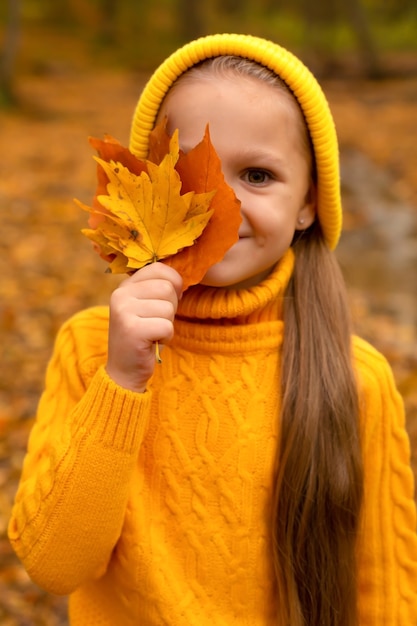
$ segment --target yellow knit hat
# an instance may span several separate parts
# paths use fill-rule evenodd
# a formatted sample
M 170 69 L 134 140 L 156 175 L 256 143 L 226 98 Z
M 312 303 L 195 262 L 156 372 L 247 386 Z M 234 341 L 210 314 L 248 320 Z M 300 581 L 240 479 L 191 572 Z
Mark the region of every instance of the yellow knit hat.
M 181 74 L 199 62 L 212 57 L 224 55 L 233 55 L 247 58 L 267 67 L 279 76 L 288 86 L 298 101 L 305 117 L 314 149 L 318 181 L 318 217 L 326 241 L 330 249 L 334 249 L 339 239 L 342 225 L 342 215 L 340 189 L 338 143 L 333 120 L 327 101 L 316 79 L 297 57 L 275 43 L 257 37 L 237 34 L 220 34 L 206 36 L 187 44 L 175 52 L 164 61 L 154 73 L 146 85 L 137 104 L 132 123 L 130 141 L 130 149 L 138 158 L 147 158 L 149 133 L 153 129 L 160 105 L 170 87 Z

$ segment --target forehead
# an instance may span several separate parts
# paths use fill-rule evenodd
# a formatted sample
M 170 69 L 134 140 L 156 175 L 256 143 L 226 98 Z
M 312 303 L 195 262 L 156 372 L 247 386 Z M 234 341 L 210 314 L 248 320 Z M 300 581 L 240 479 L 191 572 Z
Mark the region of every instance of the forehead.
M 181 149 L 187 152 L 201 141 L 207 125 L 209 125 L 211 140 L 218 153 L 222 152 L 223 156 L 231 151 L 243 152 L 248 149 L 256 151 L 286 151 L 295 149 L 310 170 L 312 163 L 311 152 L 303 117 L 298 104 L 290 93 L 280 87 L 251 76 L 240 76 L 233 73 L 225 73 L 221 75 L 210 73 L 201 74 L 196 72 L 182 76 L 167 95 L 160 110 L 158 121 L 166 117 L 168 133 L 172 134 L 178 128 Z
M 206 125 L 210 125 L 212 139 L 214 144 L 213 127 L 213 116 L 215 111 L 224 118 L 229 114 L 230 123 L 224 122 L 222 133 L 230 136 L 232 127 L 245 128 L 245 133 L 261 122 L 269 140 L 282 134 L 283 125 L 291 137 L 291 142 L 306 163 L 314 179 L 316 178 L 314 152 L 304 115 L 296 98 L 279 77 L 274 78 L 268 70 L 266 77 L 262 71 L 256 75 L 236 73 L 232 68 L 214 68 L 206 65 L 192 69 L 180 76 L 168 92 L 162 104 L 157 120 L 168 117 L 168 130 L 171 134 L 177 127 L 180 131 L 180 138 L 186 141 L 187 145 L 183 144 L 184 151 L 195 145 L 202 138 Z M 192 133 L 198 125 L 198 130 L 188 140 L 184 135 Z
M 196 134 L 202 136 L 208 123 L 213 140 L 218 133 L 237 136 L 243 132 L 248 140 L 264 138 L 269 140 L 272 135 L 285 133 L 300 145 L 304 145 L 303 119 L 297 103 L 288 91 L 252 76 L 243 76 L 228 72 L 221 74 L 196 72 L 187 74 L 180 78 L 167 94 L 159 112 L 158 121 L 166 116 L 168 120 L 168 130 L 171 134 L 178 127 L 183 140 L 188 141 L 196 140 Z

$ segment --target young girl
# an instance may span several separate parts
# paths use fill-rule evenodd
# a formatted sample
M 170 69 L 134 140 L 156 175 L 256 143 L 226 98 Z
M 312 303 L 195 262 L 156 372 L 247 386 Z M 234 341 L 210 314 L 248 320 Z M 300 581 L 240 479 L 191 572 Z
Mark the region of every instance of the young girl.
M 241 202 L 240 239 L 197 285 L 182 293 L 181 275 L 163 263 L 150 264 L 125 280 L 112 296 L 110 305 L 81 312 L 64 325 L 58 336 L 9 527 L 10 540 L 33 580 L 51 592 L 70 595 L 70 619 L 72 626 L 233 626 L 415 626 L 417 619 L 417 543 L 413 484 L 402 404 L 385 359 L 364 341 L 351 337 L 344 286 L 332 251 L 338 242 L 341 220 L 337 144 L 331 115 L 320 87 L 300 61 L 274 43 L 243 35 L 214 35 L 192 42 L 172 55 L 152 76 L 139 101 L 132 124 L 131 150 L 142 159 L 147 155 L 149 134 L 157 121 L 167 117 L 169 132 L 179 128 L 180 145 L 186 152 L 201 140 L 207 123 L 226 178 Z M 162 364 L 155 365 L 155 340 L 165 345 Z

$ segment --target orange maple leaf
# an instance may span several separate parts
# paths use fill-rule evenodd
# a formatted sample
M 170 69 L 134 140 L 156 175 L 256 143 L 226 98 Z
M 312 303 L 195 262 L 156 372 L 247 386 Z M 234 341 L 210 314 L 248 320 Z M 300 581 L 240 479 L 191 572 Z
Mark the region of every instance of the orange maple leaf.
M 238 232 L 241 222 L 240 203 L 231 187 L 227 185 L 222 172 L 220 160 L 210 140 L 208 126 L 202 141 L 186 154 L 181 154 L 176 167 L 182 181 L 182 187 L 185 192 L 192 189 L 198 193 L 206 192 L 211 189 L 218 189 L 211 202 L 213 215 L 202 234 L 192 247 L 185 249 L 164 261 L 179 271 L 186 285 L 198 284 L 211 266 L 222 260 L 226 252 L 238 239 Z M 154 138 L 163 133 L 161 127 L 156 127 L 150 138 L 150 154 L 156 148 Z M 158 142 L 161 147 L 164 142 L 159 138 Z
M 211 265 L 221 260 L 228 249 L 237 241 L 240 222 L 240 203 L 224 180 L 219 159 L 210 141 L 208 128 L 202 141 L 186 155 L 179 150 L 177 131 L 171 137 L 166 133 L 165 122 L 158 125 L 151 134 L 149 160 L 140 160 L 113 138 L 107 135 L 104 140 L 89 139 L 98 152 L 98 184 L 92 208 L 77 202 L 82 208 L 90 212 L 89 228 L 82 232 L 93 241 L 98 252 L 109 264 L 112 273 L 129 273 L 153 261 L 160 260 L 174 267 L 183 276 L 184 290 L 191 285 L 199 283 Z

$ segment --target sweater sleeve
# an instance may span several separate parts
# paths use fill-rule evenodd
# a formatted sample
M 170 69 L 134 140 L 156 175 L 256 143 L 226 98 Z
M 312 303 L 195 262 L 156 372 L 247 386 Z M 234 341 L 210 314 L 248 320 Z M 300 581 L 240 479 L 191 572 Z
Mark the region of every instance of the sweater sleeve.
M 372 348 L 363 342 L 358 353 L 358 361 L 362 391 L 363 447 L 365 482 L 364 505 L 362 521 L 362 532 L 359 549 L 360 626 L 417 626 L 417 555 L 416 510 L 414 499 L 414 481 L 410 463 L 410 452 L 409 441 L 405 426 L 405 418 L 402 400 L 395 386 L 391 369 L 384 358 Z
M 132 473 L 147 422 L 150 393 L 136 394 L 118 387 L 107 375 L 103 366 L 107 337 L 107 320 L 105 315 L 98 315 L 92 310 L 70 320 L 58 334 L 53 355 L 48 367 L 45 390 L 40 400 L 36 422 L 32 430 L 9 526 L 9 537 L 13 547 L 32 579 L 40 586 L 53 593 L 68 594 L 87 580 L 97 576 L 104 571 L 121 531 Z

